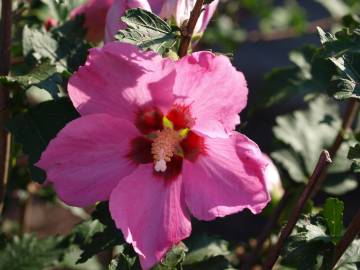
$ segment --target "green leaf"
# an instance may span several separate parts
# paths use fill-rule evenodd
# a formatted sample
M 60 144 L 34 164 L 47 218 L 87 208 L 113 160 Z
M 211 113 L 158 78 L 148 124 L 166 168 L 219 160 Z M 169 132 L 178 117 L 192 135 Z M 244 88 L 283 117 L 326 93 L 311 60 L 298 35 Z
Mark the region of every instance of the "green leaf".
M 340 127 L 341 122 L 338 113 L 337 105 L 333 103 L 325 97 L 319 97 L 319 98 L 309 103 L 309 110 L 295 111 L 295 112 L 287 115 L 276 117 L 276 125 L 273 129 L 274 134 L 277 139 L 289 146 L 302 157 L 305 164 L 306 171 L 306 175 L 309 176 L 309 172 L 311 173 L 317 161 L 320 151 L 330 145 L 331 145 Z M 324 122 L 326 116 L 331 118 L 331 124 Z
M 330 33 L 325 32 L 320 28 L 317 29 L 323 46 L 320 56 L 330 59 L 342 73 L 342 77 L 332 82 L 328 90 L 334 97 L 338 99 L 355 98 L 360 99 L 360 62 L 359 58 L 360 54 L 360 23 L 357 29 L 350 30 L 348 27 L 338 32 L 334 36 Z
M 69 261 L 77 264 L 90 263 L 92 258 L 99 253 L 105 250 L 113 249 L 113 247 L 118 246 L 124 250 L 123 246 L 124 242 L 120 231 L 116 229 L 115 225 L 113 221 L 111 221 L 111 224 L 104 224 L 99 220 L 93 217 L 93 219 L 86 220 L 79 224 L 74 227 L 72 231 L 62 242 L 62 246 L 69 247 L 72 249 L 76 248 L 77 253 L 75 258 Z M 110 215 L 107 209 L 105 213 L 101 213 L 101 216 Z M 97 213 L 102 212 L 104 208 L 100 209 L 96 209 Z M 126 257 L 128 255 L 122 254 Z M 106 204 L 105 202 L 100 204 Z M 131 246 L 126 244 L 124 245 Z
M 68 17 L 71 11 L 77 7 L 85 2 L 84 0 L 41 0 L 47 7 L 46 17 L 44 17 L 44 20 L 48 18 L 49 17 L 53 18 L 60 22 L 64 21 L 69 18 Z
M 161 263 L 151 269 L 154 270 L 160 270 L 177 269 L 181 269 L 181 264 L 184 260 L 185 256 L 185 254 L 188 250 L 185 244 L 181 242 L 179 244 L 175 246 L 168 252 L 161 262 Z
M 78 244 L 82 252 L 79 259 L 76 263 L 81 263 L 85 262 L 92 257 L 101 252 L 107 250 L 111 249 L 116 246 L 125 244 L 121 231 L 117 229 L 115 224 L 111 217 L 108 207 L 107 201 L 102 203 L 98 204 L 92 216 L 95 220 L 91 221 L 90 225 L 95 229 L 90 230 L 91 234 L 87 233 L 87 237 L 84 237 L 74 243 Z
M 307 178 L 306 169 L 303 164 L 301 156 L 291 149 L 281 149 L 271 153 L 271 157 L 279 163 L 282 167 L 286 169 L 291 178 L 292 179 L 296 182 L 300 182 L 301 183 L 305 182 Z
M 111 262 L 108 270 L 141 270 L 140 263 L 139 265 L 139 261 L 136 256 L 130 256 L 121 252 L 111 261 Z
M 4 247 L 0 251 L 0 269 L 36 270 L 44 269 L 57 263 L 58 260 L 64 251 L 58 244 L 60 243 L 61 239 L 60 237 L 51 237 L 40 239 L 38 239 L 34 236 L 26 234 L 20 237 L 13 237 L 12 241 L 8 241 Z
M 88 51 L 91 47 L 89 43 L 84 40 L 86 32 L 83 26 L 85 18 L 82 16 L 78 16 L 74 19 L 70 20 L 66 22 L 62 25 L 52 30 L 51 33 L 54 38 L 58 43 L 58 50 L 56 51 L 58 59 L 66 59 L 67 68 L 69 72 L 73 72 L 77 70 L 80 65 L 84 65 L 88 55 Z
M 258 102 L 257 106 L 269 107 L 282 102 L 287 99 L 297 97 L 304 97 L 309 94 L 320 93 L 326 89 L 330 80 L 335 72 L 335 68 L 329 60 L 318 57 L 318 48 L 308 45 L 296 50 L 290 52 L 289 58 L 295 64 L 293 66 L 282 68 L 275 68 L 265 76 L 265 88 L 261 98 Z
M 352 168 L 354 172 L 359 173 L 360 171 L 360 144 L 358 144 L 354 145 L 356 146 L 350 147 L 347 158 L 353 161 L 353 163 Z
M 322 214 L 325 219 L 328 228 L 334 244 L 335 244 L 339 241 L 342 234 L 343 226 L 343 216 L 344 206 L 343 202 L 335 198 L 328 198 L 325 203 Z
M 87 52 L 90 47 L 87 43 L 83 41 L 81 34 L 84 31 L 82 27 L 82 20 L 79 16 L 76 20 L 72 20 L 57 28 L 56 28 L 51 32 L 47 32 L 43 30 L 32 29 L 25 25 L 23 32 L 23 51 L 25 56 L 34 58 L 38 62 L 42 59 L 48 59 L 51 64 L 55 65 L 57 71 L 60 72 L 66 71 L 71 72 L 75 71 L 79 65 L 83 64 L 86 60 Z
M 359 264 L 360 262 L 360 239 L 355 239 L 347 249 L 340 259 L 339 261 L 334 269 L 337 270 L 347 270 L 352 269 L 356 270 L 358 269 L 357 264 Z
M 299 219 L 292 233 L 287 240 L 282 251 L 282 264 L 293 267 L 296 269 L 302 270 L 319 269 L 325 250 L 331 241 L 331 237 L 326 234 L 326 230 L 325 221 L 319 216 L 304 216 L 303 218 Z
M 359 98 L 360 96 L 360 85 L 355 83 L 354 81 L 349 80 L 345 78 L 338 78 L 340 79 L 332 80 L 327 90 L 329 95 L 334 97 L 336 99 L 340 100 L 344 100 L 350 98 Z
M 101 231 L 96 232 L 91 238 L 91 240 L 80 244 L 80 248 L 82 252 L 79 259 L 76 263 L 81 263 L 85 262 L 89 259 L 101 252 L 107 250 L 109 250 L 116 246 L 124 243 L 122 235 L 120 231 L 108 226 Z
M 27 112 L 21 113 L 12 118 L 6 123 L 6 127 L 14 136 L 15 141 L 23 146 L 23 152 L 28 155 L 30 167 L 30 172 L 33 180 L 42 183 L 45 179 L 45 173 L 40 169 L 32 165 L 39 160 L 41 154 L 46 148 L 50 140 L 54 138 L 61 129 L 69 122 L 79 116 L 75 109 L 67 98 L 61 98 L 61 99 L 44 102 L 28 110 Z
M 184 270 L 200 270 L 204 269 L 209 270 L 215 270 L 233 269 L 229 261 L 228 256 L 230 253 L 228 249 L 228 243 L 224 240 L 222 240 L 216 237 L 205 235 L 207 234 L 195 234 L 185 241 L 185 244 L 188 246 L 189 250 L 182 265 Z
M 59 98 L 65 95 L 61 85 L 64 84 L 64 79 L 62 75 L 56 71 L 56 67 L 48 62 L 50 61 L 46 61 L 42 63 L 29 73 L 25 75 L 13 76 L 12 75 L 0 77 L 0 84 L 1 84 L 7 87 L 16 88 L 20 88 L 25 91 L 28 90 L 32 86 L 37 86 L 31 88 L 29 92 L 26 93 L 31 104 L 37 104 L 47 100 Z
M 297 182 L 306 182 L 310 176 L 317 162 L 321 150 L 330 148 L 338 132 L 341 128 L 341 122 L 337 105 L 330 99 L 325 96 L 320 96 L 309 103 L 309 108 L 305 110 L 299 110 L 287 115 L 280 116 L 276 118 L 276 126 L 272 129 L 275 136 L 284 146 L 284 147 L 272 153 L 272 157 L 286 170 L 291 178 Z M 351 164 L 346 158 L 347 150 L 349 146 L 347 142 L 343 142 L 334 161 L 329 168 L 329 176 L 336 175 L 340 182 L 328 181 L 325 182 L 325 188 L 329 185 L 332 187 L 338 185 L 335 191 L 344 190 L 348 191 L 348 187 L 354 187 L 348 185 L 343 189 L 338 186 L 344 184 L 349 184 L 349 173 Z
M 353 30 L 357 28 L 359 28 L 360 24 L 360 19 L 359 15 L 355 14 L 348 14 L 342 18 L 342 23 L 343 25 L 351 30 Z
M 145 50 L 152 50 L 159 53 L 163 55 L 170 49 L 174 46 L 177 40 L 177 37 L 174 31 L 166 22 L 156 15 L 148 11 L 139 8 L 127 10 L 125 14 L 121 19 L 121 20 L 128 25 L 128 28 L 119 31 L 115 36 L 118 41 L 125 42 L 136 45 Z
M 352 30 L 345 28 L 338 32 L 333 36 L 332 34 L 324 32 L 321 28 L 317 29 L 320 36 L 321 41 L 323 45 L 323 51 L 321 52 L 321 56 L 329 58 L 342 70 L 344 69 L 343 65 L 338 65 L 337 59 L 347 54 L 352 53 L 360 53 L 360 23 L 357 29 Z M 351 77 L 354 79 L 360 75 L 358 74 L 351 74 L 350 78 Z M 345 60 L 346 64 L 351 65 L 351 63 Z
M 99 232 L 103 231 L 105 229 L 105 225 L 101 223 L 101 222 L 97 220 L 96 220 L 91 219 L 84 221 L 75 226 L 70 234 L 69 234 L 64 242 L 66 241 L 80 245 L 82 244 L 91 242 L 94 235 Z
M 198 235 L 194 235 L 185 242 L 189 249 L 189 251 L 186 257 L 183 265 L 190 265 L 198 263 L 209 259 L 210 258 L 220 256 L 225 256 L 229 255 L 228 244 L 225 240 L 221 240 L 215 237 L 211 237 L 205 234 Z
M 332 17 L 337 18 L 342 17 L 350 13 L 351 10 L 350 10 L 349 6 L 344 3 L 344 1 L 338 0 L 316 0 L 316 1 L 325 7 L 332 16 Z
M 222 256 L 215 256 L 217 257 L 212 257 L 204 261 L 189 265 L 184 265 L 183 268 L 185 270 L 234 270 L 237 268 L 234 268 L 231 264 L 228 259 Z
M 356 178 L 352 177 L 350 177 L 346 172 L 344 173 L 333 173 L 327 176 L 326 181 L 323 187 L 323 190 L 327 193 L 333 195 L 340 196 L 354 190 L 358 187 L 358 182 Z
M 46 59 L 50 60 L 53 65 L 58 61 L 59 66 L 61 66 L 59 70 L 60 72 L 66 69 L 66 61 L 63 59 L 58 59 L 57 53 L 58 45 L 56 40 L 52 38 L 49 32 L 42 30 L 32 29 L 25 25 L 23 32 L 23 51 L 25 56 L 31 54 L 36 60 Z

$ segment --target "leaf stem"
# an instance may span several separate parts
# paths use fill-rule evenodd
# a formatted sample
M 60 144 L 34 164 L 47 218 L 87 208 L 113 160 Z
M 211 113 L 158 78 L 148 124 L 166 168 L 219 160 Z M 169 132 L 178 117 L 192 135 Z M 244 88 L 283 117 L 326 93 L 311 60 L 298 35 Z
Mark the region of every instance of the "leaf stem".
M 325 266 L 326 263 L 324 259 L 324 261 L 322 266 L 321 269 L 333 269 L 344 253 L 352 242 L 360 232 L 360 209 L 359 209 L 356 214 L 354 218 L 352 220 L 346 231 L 342 237 L 339 242 L 335 247 L 335 251 L 334 254 L 333 259 L 330 264 L 326 267 Z
M 191 12 L 189 20 L 185 27 L 181 31 L 181 37 L 179 49 L 178 53 L 180 58 L 186 55 L 191 42 L 191 39 L 196 25 L 200 15 L 202 11 L 202 7 L 204 3 L 204 0 L 197 0 L 193 9 Z
M 242 267 L 241 270 L 246 270 L 251 269 L 251 267 L 254 263 L 260 252 L 261 252 L 266 239 L 268 239 L 276 225 L 281 215 L 281 214 L 289 201 L 291 193 L 290 189 L 286 189 L 285 192 L 282 197 L 275 209 L 271 214 L 271 216 L 266 224 L 264 228 L 256 240 L 256 244 L 254 248 L 250 254 L 246 257 Z
M 323 150 L 320 155 L 319 159 L 315 168 L 311 176 L 307 185 L 306 185 L 304 190 L 296 204 L 294 209 L 286 225 L 282 230 L 279 237 L 278 241 L 271 251 L 270 249 L 269 254 L 265 262 L 264 267 L 265 270 L 270 270 L 278 259 L 281 250 L 287 237 L 290 235 L 298 219 L 313 191 L 319 180 L 319 177 L 323 171 L 326 166 L 332 162 L 328 151 Z
M 9 164 L 10 160 L 10 152 L 11 138 L 9 133 L 3 128 L 5 122 L 9 116 L 9 110 L 8 106 L 9 100 L 9 93 L 7 89 L 1 86 L 0 91 L 0 213 L 1 215 L 5 195 L 5 191 L 8 177 Z M 12 20 L 12 0 L 2 0 L 1 16 L 0 27 L 0 75 L 7 75 L 9 71 L 10 67 L 11 32 Z

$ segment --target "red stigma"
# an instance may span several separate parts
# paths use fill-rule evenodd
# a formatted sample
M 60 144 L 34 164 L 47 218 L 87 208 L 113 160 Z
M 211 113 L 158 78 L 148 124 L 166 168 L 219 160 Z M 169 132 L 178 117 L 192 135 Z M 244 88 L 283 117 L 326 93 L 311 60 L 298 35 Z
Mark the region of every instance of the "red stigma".
M 137 164 L 142 164 L 153 163 L 154 167 L 153 174 L 166 180 L 175 179 L 181 172 L 184 158 L 193 162 L 202 154 L 206 154 L 206 150 L 204 138 L 189 130 L 194 124 L 195 119 L 191 117 L 190 108 L 187 106 L 175 105 L 169 112 L 166 117 L 173 124 L 168 127 L 163 127 L 163 114 L 158 108 L 152 107 L 139 110 L 136 117 L 135 126 L 145 135 L 134 138 L 130 143 L 130 151 L 127 156 L 131 160 Z M 160 170 L 157 166 L 159 161 L 167 163 L 162 165 Z M 169 140 L 174 138 L 173 144 L 169 145 Z M 161 157 L 154 156 L 158 151 L 161 155 Z M 171 137 L 165 137 L 166 133 Z M 174 148 L 167 149 L 171 146 Z M 168 149 L 171 152 L 167 153 Z
M 137 112 L 137 114 L 135 122 L 136 127 L 144 134 L 148 134 L 157 130 L 161 130 L 163 127 L 162 121 L 163 117 L 163 114 L 158 108 L 152 107 L 148 108 L 144 108 Z
M 191 131 L 190 131 L 187 136 L 180 144 L 184 154 L 184 158 L 185 158 L 191 161 L 195 161 L 200 154 L 204 154 L 206 153 L 205 148 L 204 138 L 198 135 Z
M 151 152 L 151 147 L 152 141 L 144 137 L 136 137 L 130 142 L 131 144 L 131 150 L 127 157 L 133 161 L 138 164 L 144 164 L 153 162 L 153 160 Z
M 180 105 L 176 105 L 168 112 L 167 117 L 173 124 L 175 130 L 181 130 L 179 129 L 189 128 L 194 125 L 195 120 L 191 115 L 189 106 Z

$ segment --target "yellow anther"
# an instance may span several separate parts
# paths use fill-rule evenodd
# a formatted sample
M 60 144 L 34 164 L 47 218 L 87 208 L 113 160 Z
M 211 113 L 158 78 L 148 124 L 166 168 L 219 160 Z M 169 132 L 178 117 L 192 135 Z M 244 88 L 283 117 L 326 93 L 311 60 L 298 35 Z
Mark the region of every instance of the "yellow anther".
M 173 123 L 165 116 L 163 116 L 163 124 L 164 128 L 173 129 L 174 129 Z
M 188 134 L 190 130 L 189 128 L 183 128 L 185 129 L 181 129 L 179 132 L 179 136 L 181 139 L 185 138 Z

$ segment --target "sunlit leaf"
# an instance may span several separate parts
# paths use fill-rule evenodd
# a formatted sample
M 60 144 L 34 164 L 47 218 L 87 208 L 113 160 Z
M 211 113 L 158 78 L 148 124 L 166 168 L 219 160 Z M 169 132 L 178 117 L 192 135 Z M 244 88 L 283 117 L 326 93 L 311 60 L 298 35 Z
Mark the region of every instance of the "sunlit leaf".
M 177 37 L 173 30 L 166 22 L 156 15 L 148 11 L 138 8 L 134 9 L 127 10 L 125 14 L 121 19 L 121 20 L 128 25 L 128 28 L 119 31 L 115 36 L 116 39 L 120 41 L 125 42 L 136 45 L 145 50 L 152 50 L 161 54 L 163 54 L 168 50 L 174 46 L 177 40 Z
M 344 206 L 343 202 L 335 198 L 328 198 L 325 203 L 322 214 L 325 219 L 328 228 L 333 242 L 336 244 L 339 240 L 342 234 L 343 226 L 343 216 Z

